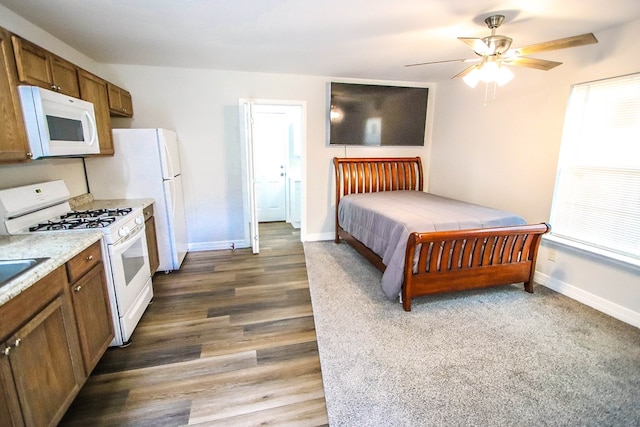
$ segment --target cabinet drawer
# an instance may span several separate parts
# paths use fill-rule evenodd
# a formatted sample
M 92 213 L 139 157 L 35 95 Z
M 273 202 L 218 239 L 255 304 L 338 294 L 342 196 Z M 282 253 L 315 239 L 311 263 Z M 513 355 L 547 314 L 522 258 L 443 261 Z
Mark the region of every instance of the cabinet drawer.
M 69 283 L 74 283 L 95 265 L 102 260 L 102 255 L 100 241 L 98 241 L 67 262 L 66 266 Z

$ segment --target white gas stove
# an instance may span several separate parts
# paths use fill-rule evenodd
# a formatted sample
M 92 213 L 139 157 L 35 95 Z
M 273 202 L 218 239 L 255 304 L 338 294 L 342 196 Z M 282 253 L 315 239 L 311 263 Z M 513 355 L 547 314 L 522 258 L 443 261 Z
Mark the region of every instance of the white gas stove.
M 0 211 L 2 218 L 0 225 L 0 234 L 14 235 L 35 232 L 94 230 L 98 229 L 103 233 L 108 244 L 112 244 L 119 239 L 128 236 L 137 226 L 145 224 L 142 209 L 128 207 L 109 209 L 83 210 L 72 210 L 69 203 L 70 194 L 63 180 L 47 182 L 4 190 L 0 190 Z
M 105 270 L 108 284 L 116 335 L 112 345 L 126 345 L 129 341 L 132 333 L 153 296 L 143 212 L 141 207 L 128 207 L 111 209 L 73 210 L 69 204 L 70 194 L 64 181 L 58 180 L 8 189 L 0 191 L 0 235 L 15 235 L 33 233 L 53 233 L 99 231 L 103 234 L 102 242 Z

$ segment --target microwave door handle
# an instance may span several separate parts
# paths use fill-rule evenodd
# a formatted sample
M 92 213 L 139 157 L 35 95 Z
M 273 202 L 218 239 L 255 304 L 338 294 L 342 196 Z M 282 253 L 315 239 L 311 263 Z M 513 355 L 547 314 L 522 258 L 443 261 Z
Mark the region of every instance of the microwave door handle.
M 85 111 L 84 113 L 86 116 L 87 120 L 90 125 L 91 129 L 91 136 L 90 145 L 94 145 L 97 140 L 97 126 L 93 118 L 89 113 L 89 112 Z

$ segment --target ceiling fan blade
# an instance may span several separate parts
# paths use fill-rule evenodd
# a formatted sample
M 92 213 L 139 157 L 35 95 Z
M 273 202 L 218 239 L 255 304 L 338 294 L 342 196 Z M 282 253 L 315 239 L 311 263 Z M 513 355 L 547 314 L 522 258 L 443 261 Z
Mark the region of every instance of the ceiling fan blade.
M 593 33 L 587 33 L 585 34 L 539 43 L 515 49 L 507 53 L 507 55 L 512 54 L 516 56 L 526 56 L 535 53 L 541 52 L 561 49 L 581 46 L 590 44 L 599 43 Z
M 533 58 L 521 57 L 515 57 L 513 58 L 504 58 L 503 61 L 506 65 L 510 65 L 519 66 L 537 69 L 546 71 L 551 69 L 562 64 L 561 62 Z
M 458 37 L 458 39 L 468 45 L 472 50 L 478 54 L 483 55 L 489 55 L 493 53 L 490 48 L 481 38 Z
M 405 67 L 419 66 L 423 65 L 438 64 L 442 63 L 463 62 L 476 62 L 480 60 L 479 58 L 475 58 L 473 59 L 461 59 L 445 60 L 428 62 L 409 64 L 405 65 Z
M 465 76 L 470 73 L 473 69 L 477 67 L 477 65 L 473 65 L 469 67 L 468 67 L 459 73 L 452 77 L 452 79 L 461 78 Z

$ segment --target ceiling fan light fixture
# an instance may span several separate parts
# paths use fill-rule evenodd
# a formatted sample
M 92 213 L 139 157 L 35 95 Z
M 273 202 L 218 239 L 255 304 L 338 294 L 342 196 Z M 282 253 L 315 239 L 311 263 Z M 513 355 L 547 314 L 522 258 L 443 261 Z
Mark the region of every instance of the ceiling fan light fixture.
M 478 57 L 471 59 L 462 59 L 444 60 L 410 64 L 405 66 L 448 63 L 453 62 L 470 62 L 482 61 L 477 65 L 468 67 L 453 76 L 452 80 L 460 78 L 471 88 L 475 88 L 480 81 L 484 81 L 487 88 L 493 81 L 494 97 L 496 87 L 506 85 L 513 79 L 514 75 L 505 65 L 523 67 L 547 71 L 562 64 L 561 62 L 529 57 L 530 54 L 593 44 L 599 42 L 593 33 L 588 33 L 534 44 L 511 50 L 512 38 L 495 33 L 505 19 L 504 15 L 497 14 L 488 16 L 484 21 L 491 31 L 490 35 L 482 38 L 474 37 L 458 37 L 458 39 L 474 51 Z
M 495 77 L 495 81 L 497 85 L 501 87 L 505 85 L 510 82 L 513 78 L 514 77 L 514 73 L 506 67 L 502 65 L 500 65 L 497 70 Z
M 472 88 L 475 88 L 480 81 L 487 83 L 493 82 L 499 86 L 504 86 L 512 80 L 514 76 L 513 72 L 501 64 L 495 61 L 487 61 L 478 66 L 476 66 L 468 73 L 463 77 L 463 81 Z
M 472 88 L 475 88 L 479 82 L 481 78 L 481 73 L 478 66 L 475 66 L 472 70 L 463 77 L 463 80 L 466 84 Z

